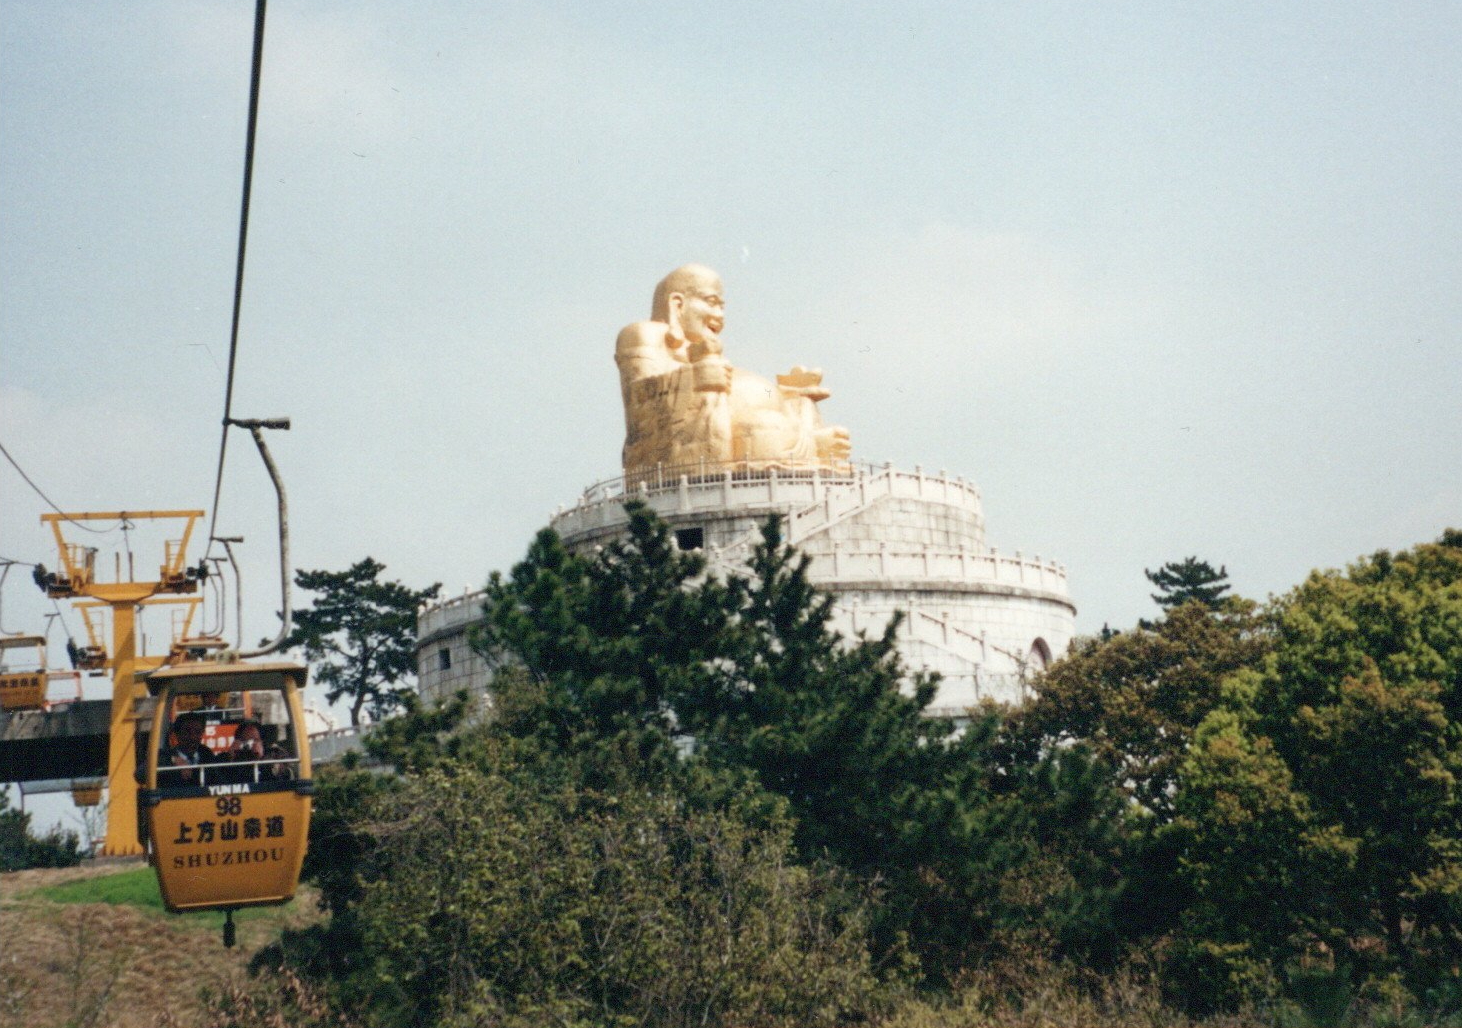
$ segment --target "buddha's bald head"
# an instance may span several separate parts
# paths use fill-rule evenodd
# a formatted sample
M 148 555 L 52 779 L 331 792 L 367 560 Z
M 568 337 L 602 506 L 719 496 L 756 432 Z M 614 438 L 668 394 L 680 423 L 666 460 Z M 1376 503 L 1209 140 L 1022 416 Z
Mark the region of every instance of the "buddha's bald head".
M 673 271 L 656 286 L 652 303 L 651 320 L 669 325 L 672 337 L 685 339 L 691 342 L 716 342 L 724 322 L 724 304 L 721 279 L 713 270 L 702 265 L 688 264 Z
M 713 293 L 720 294 L 722 287 L 718 274 L 706 266 L 695 264 L 688 264 L 673 271 L 658 283 L 655 289 L 652 302 L 651 320 L 665 323 L 669 322 L 669 298 L 674 293 Z

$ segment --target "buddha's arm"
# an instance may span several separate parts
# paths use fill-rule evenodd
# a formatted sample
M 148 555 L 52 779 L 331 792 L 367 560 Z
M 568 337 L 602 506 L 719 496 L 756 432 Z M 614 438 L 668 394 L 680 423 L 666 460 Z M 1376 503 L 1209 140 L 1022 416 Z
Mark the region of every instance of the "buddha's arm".
M 626 394 L 633 383 L 672 372 L 687 365 L 683 347 L 678 351 L 671 348 L 667 339 L 666 325 L 655 322 L 638 322 L 628 326 L 620 332 L 616 342 L 615 358 Z
M 665 324 L 643 321 L 625 328 L 616 343 L 616 361 L 620 370 L 627 430 L 624 460 L 626 469 L 663 464 L 678 466 L 704 460 L 721 462 L 730 458 L 729 368 L 718 354 L 702 353 L 694 364 L 687 359 L 684 345 L 674 350 L 668 343 Z

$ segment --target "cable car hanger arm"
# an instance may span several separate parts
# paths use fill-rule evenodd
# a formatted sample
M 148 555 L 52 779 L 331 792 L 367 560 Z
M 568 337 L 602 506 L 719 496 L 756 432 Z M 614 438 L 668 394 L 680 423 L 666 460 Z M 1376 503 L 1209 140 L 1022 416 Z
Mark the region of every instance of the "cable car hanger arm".
M 288 430 L 290 426 L 289 418 L 253 419 L 229 419 L 226 424 L 249 429 L 272 480 L 277 493 L 280 548 L 281 622 L 280 632 L 272 642 L 258 649 L 239 652 L 240 658 L 259 657 L 282 649 L 292 629 L 287 498 L 281 477 L 263 438 L 262 428 Z

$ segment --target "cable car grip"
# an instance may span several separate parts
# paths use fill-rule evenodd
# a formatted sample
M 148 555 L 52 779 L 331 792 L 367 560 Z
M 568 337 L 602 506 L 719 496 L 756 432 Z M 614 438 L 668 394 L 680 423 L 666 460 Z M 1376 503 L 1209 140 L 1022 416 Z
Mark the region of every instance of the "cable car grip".
M 290 594 L 290 570 L 287 501 L 282 479 L 264 440 L 262 429 L 269 428 L 286 430 L 290 429 L 290 419 L 286 417 L 263 419 L 225 419 L 226 424 L 246 428 L 250 431 L 275 488 L 278 503 L 280 553 L 281 613 L 281 629 L 273 641 L 260 648 L 238 653 L 240 658 L 257 657 L 275 652 L 283 647 L 292 630 L 292 610 Z

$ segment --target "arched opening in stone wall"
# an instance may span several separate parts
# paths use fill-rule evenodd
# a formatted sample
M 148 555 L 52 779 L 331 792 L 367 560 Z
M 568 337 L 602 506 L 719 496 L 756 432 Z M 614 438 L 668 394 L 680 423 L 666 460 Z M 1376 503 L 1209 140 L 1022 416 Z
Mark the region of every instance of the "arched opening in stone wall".
M 1052 657 L 1050 647 L 1043 638 L 1037 638 L 1031 645 L 1028 658 L 1028 664 L 1031 672 L 1040 672 L 1045 670 L 1050 664 Z

